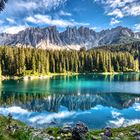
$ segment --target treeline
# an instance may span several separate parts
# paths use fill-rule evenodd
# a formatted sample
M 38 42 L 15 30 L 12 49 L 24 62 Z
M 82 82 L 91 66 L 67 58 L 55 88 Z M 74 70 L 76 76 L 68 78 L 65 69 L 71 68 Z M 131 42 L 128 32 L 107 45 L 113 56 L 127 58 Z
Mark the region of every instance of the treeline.
M 0 47 L 0 70 L 2 75 L 25 75 L 29 73 L 33 74 L 38 73 L 46 74 L 50 72 L 53 73 L 57 73 L 74 72 L 78 73 L 89 72 L 116 72 L 139 71 L 139 66 L 138 55 L 137 57 L 132 55 L 128 52 L 112 52 L 108 50 L 99 49 L 95 49 L 88 51 L 84 51 L 86 50 L 82 49 L 79 51 L 70 51 L 64 50 L 58 51 L 49 51 L 45 50 L 28 48 L 4 47 Z
M 134 42 L 126 44 L 112 45 L 105 45 L 98 48 L 105 50 L 110 50 L 112 52 L 127 52 L 131 53 L 136 59 L 138 57 L 140 50 L 140 41 L 135 41 L 137 42 Z

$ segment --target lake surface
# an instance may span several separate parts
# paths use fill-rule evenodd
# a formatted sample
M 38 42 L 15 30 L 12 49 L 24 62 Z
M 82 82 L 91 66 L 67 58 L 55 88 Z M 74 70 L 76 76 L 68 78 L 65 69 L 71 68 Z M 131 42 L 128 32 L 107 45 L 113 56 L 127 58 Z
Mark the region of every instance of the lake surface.
M 91 129 L 95 128 L 98 129 L 106 127 L 106 126 L 115 127 L 125 126 L 137 123 L 140 123 L 140 74 L 123 74 L 112 76 L 97 75 L 97 74 L 92 75 L 88 75 L 70 76 L 58 76 L 50 78 L 43 80 L 34 80 L 28 81 L 16 80 L 9 80 L 1 81 L 0 86 L 0 114 L 7 116 L 10 112 L 13 116 L 13 118 L 20 120 L 26 123 L 31 126 L 44 128 L 50 126 L 62 126 L 68 124 L 72 125 L 79 121 L 83 122 Z

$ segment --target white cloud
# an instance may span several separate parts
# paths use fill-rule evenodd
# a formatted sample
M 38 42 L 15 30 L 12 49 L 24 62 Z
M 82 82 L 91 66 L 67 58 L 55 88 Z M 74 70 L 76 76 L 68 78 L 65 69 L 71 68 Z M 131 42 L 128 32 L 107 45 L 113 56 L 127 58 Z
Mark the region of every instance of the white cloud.
M 121 18 L 128 16 L 139 16 L 140 14 L 140 1 L 138 0 L 95 0 L 95 2 L 97 2 L 103 5 L 105 9 L 105 12 L 107 15 L 116 17 Z
M 28 22 L 35 23 L 37 22 L 37 19 L 34 17 L 30 16 L 26 18 L 27 23 Z
M 109 7 L 115 8 L 119 8 L 123 7 L 127 4 L 130 4 L 138 0 L 106 0 L 106 4 L 109 5 L 111 6 Z
M 87 26 L 90 24 L 86 23 L 80 23 L 76 22 L 73 20 L 67 21 L 69 20 L 57 19 L 53 19 L 49 16 L 48 15 L 44 15 L 36 14 L 38 15 L 34 15 L 32 18 L 31 16 L 26 18 L 25 20 L 28 22 L 30 22 L 36 24 L 44 24 L 55 25 L 61 27 L 74 26 L 79 25 L 83 25 Z
M 115 7 L 122 6 L 121 0 L 107 0 L 106 3 L 107 4 L 111 6 L 109 7 L 117 8 Z
M 72 16 L 72 14 L 67 12 L 65 12 L 61 10 L 59 14 L 61 16 Z
M 19 11 L 23 11 L 28 10 L 28 11 L 35 10 L 40 10 L 44 11 L 44 10 L 48 11 L 52 9 L 55 9 L 60 6 L 64 4 L 67 0 L 20 0 L 20 2 L 16 0 L 11 0 L 13 1 L 8 1 L 7 6 L 7 8 L 12 9 L 9 11 L 14 10 L 15 12 L 15 10 Z M 15 6 L 11 6 L 11 4 L 13 5 Z
M 34 126 L 36 126 L 36 124 L 41 125 L 48 124 L 55 120 L 63 119 L 75 115 L 76 112 L 62 111 L 58 113 L 40 112 L 42 113 L 35 112 L 31 112 L 22 108 L 17 106 L 13 106 L 13 107 L 4 108 L 0 108 L 0 114 L 2 114 L 6 116 L 10 113 L 12 114 L 13 118 L 26 122 L 29 124 L 30 124 Z
M 99 29 L 97 28 L 99 27 L 90 27 L 90 29 L 95 30 Z
M 68 0 L 40 0 L 40 6 L 41 4 L 43 8 L 45 6 L 47 8 L 51 8 L 55 9 L 61 5 L 62 5 Z M 37 1 L 39 0 L 35 0 Z
M 5 22 L 1 20 L 0 19 L 0 24 L 3 24 Z
M 134 30 L 137 32 L 140 31 L 140 22 L 139 24 L 135 24 L 134 26 Z
M 113 118 L 116 118 L 121 115 L 121 113 L 113 110 L 111 113 L 112 113 Z
M 110 22 L 110 25 L 114 25 L 120 23 L 120 21 L 115 18 L 112 18 Z
M 65 4 L 68 0 L 18 0 L 9 0 L 7 3 L 5 10 L 2 14 L 3 21 L 7 21 L 3 28 L 3 30 L 1 26 L 0 29 L 1 32 L 16 33 L 21 30 L 25 29 L 26 26 L 26 22 L 30 24 L 29 25 L 32 23 L 34 23 L 35 27 L 36 25 L 38 26 L 55 25 L 60 27 L 73 26 L 88 26 L 91 24 L 87 23 L 78 22 L 72 19 L 72 14 L 67 11 L 65 13 L 65 10 L 60 10 Z M 67 16 L 67 19 L 64 19 L 64 16 Z M 7 19 L 3 17 L 5 17 L 6 14 Z M 16 19 L 16 21 L 13 20 Z M 50 14 L 51 16 L 48 15 Z M 58 13 L 57 11 L 58 9 Z
M 18 9 L 22 9 L 21 8 L 29 10 L 33 9 L 37 9 L 38 7 L 38 6 L 36 2 L 28 1 L 29 2 L 25 1 L 22 1 L 18 2 L 17 0 L 16 5 L 17 8 L 18 6 Z
M 23 115 L 23 114 L 27 114 L 28 112 L 28 111 L 19 107 L 15 106 L 7 108 L 0 108 L 0 114 L 8 115 L 10 113 L 14 114 L 18 114 L 19 113 Z
M 107 123 L 108 126 L 116 128 L 121 127 L 125 127 L 129 126 L 140 123 L 140 120 L 138 119 L 126 119 L 122 117 L 120 118 L 115 119 L 117 120 L 112 120 Z
M 15 24 L 15 20 L 10 18 L 6 18 L 6 19 L 8 22 L 13 24 L 14 22 Z
M 43 24 L 56 25 L 60 27 L 73 26 L 73 23 L 69 21 L 57 19 L 52 19 L 50 16 L 46 15 L 38 15 L 40 14 L 33 16 L 35 17 L 31 17 L 31 16 L 26 18 L 27 23 L 28 22 L 31 22 L 37 24 Z
M 43 113 L 40 115 L 35 116 L 30 118 L 29 121 L 29 122 L 34 123 L 40 124 L 51 123 L 53 121 L 55 120 L 53 119 L 61 119 L 69 117 L 75 114 L 75 112 L 71 112 L 66 111 L 62 112 L 49 114 L 43 114 Z
M 0 28 L 0 32 L 9 33 L 10 34 L 14 34 L 18 33 L 18 32 L 23 30 L 27 28 L 27 26 L 22 25 L 19 25 L 15 26 L 2 26 L 4 27 Z
M 122 116 L 121 118 L 117 118 L 117 120 L 113 120 L 109 121 L 108 125 L 112 127 L 122 127 L 124 125 L 125 121 L 125 120 Z
M 140 104 L 139 103 L 135 103 L 133 106 L 134 110 L 136 111 L 140 111 Z M 140 26 L 140 25 L 139 24 L 139 26 Z
M 127 15 L 136 16 L 140 15 L 140 4 L 138 5 L 132 4 L 134 5 L 124 7 L 124 11 L 125 11 Z
M 103 106 L 102 105 L 98 105 L 93 108 L 91 109 L 96 110 L 102 110 L 103 108 Z
M 126 122 L 123 126 L 125 127 L 133 125 L 138 124 L 140 123 L 140 120 L 139 119 L 136 119 L 132 120 L 126 120 Z
M 107 14 L 110 16 L 114 16 L 120 18 L 124 17 L 124 16 L 121 10 L 119 9 L 115 9 L 115 10 Z

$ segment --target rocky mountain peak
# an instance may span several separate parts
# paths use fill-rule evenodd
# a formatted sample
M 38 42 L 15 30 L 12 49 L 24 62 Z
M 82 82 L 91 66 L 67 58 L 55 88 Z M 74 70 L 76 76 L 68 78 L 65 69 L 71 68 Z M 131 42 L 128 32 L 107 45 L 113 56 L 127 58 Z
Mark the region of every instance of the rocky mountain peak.
M 69 48 L 74 49 L 85 47 L 87 49 L 101 45 L 112 44 L 127 43 L 130 41 L 133 41 L 140 40 L 140 33 L 135 33 L 130 29 L 125 27 L 119 26 L 115 28 L 99 31 L 101 32 L 96 32 L 93 30 L 87 27 L 82 26 L 78 28 L 76 27 L 67 27 L 63 32 L 59 32 L 56 26 L 50 26 L 48 27 L 43 28 L 35 27 L 31 27 L 19 32 L 19 33 L 13 35 L 9 34 L 3 33 L 0 34 L 0 45 L 4 45 L 19 46 L 19 44 L 24 46 L 37 47 L 45 49 L 53 48 L 54 49 L 66 49 L 64 48 L 69 49 Z

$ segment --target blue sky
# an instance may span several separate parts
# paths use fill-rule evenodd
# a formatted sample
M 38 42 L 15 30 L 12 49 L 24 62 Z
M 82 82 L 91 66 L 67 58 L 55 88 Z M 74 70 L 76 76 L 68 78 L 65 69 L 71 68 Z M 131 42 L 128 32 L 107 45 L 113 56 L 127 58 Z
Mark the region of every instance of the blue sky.
M 51 25 L 51 26 L 55 25 L 61 30 L 65 29 L 65 27 L 70 26 L 86 26 L 98 31 L 109 28 L 112 28 L 120 25 L 123 26 L 128 27 L 135 31 L 140 31 L 140 0 L 9 0 L 4 11 L 0 13 L 0 32 L 15 33 L 28 27 L 34 26 L 35 27 L 45 27 Z

